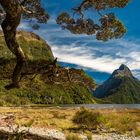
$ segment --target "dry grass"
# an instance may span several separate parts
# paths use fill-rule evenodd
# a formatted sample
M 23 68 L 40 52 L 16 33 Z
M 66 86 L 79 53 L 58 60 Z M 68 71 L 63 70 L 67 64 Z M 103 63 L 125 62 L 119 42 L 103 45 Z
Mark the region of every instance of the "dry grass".
M 75 114 L 79 109 L 78 108 L 76 109 L 68 108 L 66 109 L 54 107 L 48 108 L 50 107 L 46 108 L 0 108 L 0 114 L 7 114 L 11 113 L 15 115 L 13 116 L 16 116 L 15 123 L 20 125 L 29 126 L 31 125 L 35 127 L 39 127 L 54 128 L 56 129 L 65 131 L 66 133 L 71 131 L 72 129 L 78 127 L 74 124 L 73 124 L 72 120 Z M 103 119 L 100 120 L 104 127 L 105 128 L 109 130 L 113 128 L 114 129 L 118 132 L 123 133 L 133 131 L 138 135 L 140 135 L 140 110 L 134 109 L 116 109 L 110 110 L 112 109 L 95 110 L 94 108 L 93 112 L 98 112 L 103 115 Z

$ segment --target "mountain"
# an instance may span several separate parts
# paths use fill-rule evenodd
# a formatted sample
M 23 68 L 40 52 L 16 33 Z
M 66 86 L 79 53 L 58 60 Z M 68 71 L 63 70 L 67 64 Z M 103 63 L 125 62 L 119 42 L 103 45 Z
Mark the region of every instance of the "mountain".
M 22 78 L 20 82 L 21 88 L 19 89 L 5 90 L 4 86 L 11 82 L 11 76 L 16 62 L 15 57 L 9 50 L 5 43 L 3 34 L 4 33 L 0 32 L 0 105 L 3 106 L 17 105 L 36 104 L 75 104 L 92 103 L 96 102 L 91 94 L 91 90 L 95 88 L 95 81 L 91 78 L 81 69 L 67 68 L 63 67 L 59 64 L 54 65 L 55 60 L 50 46 L 41 38 L 37 35 L 31 32 L 19 31 L 17 34 L 17 38 L 18 42 L 25 53 L 27 60 L 28 60 L 24 67 L 22 71 Z
M 130 70 L 126 65 L 122 64 L 119 68 L 120 69 L 115 70 L 107 81 L 106 81 L 101 85 L 97 87 L 93 94 L 95 96 L 93 97 L 101 98 L 107 103 L 140 103 L 140 81 L 133 76 Z

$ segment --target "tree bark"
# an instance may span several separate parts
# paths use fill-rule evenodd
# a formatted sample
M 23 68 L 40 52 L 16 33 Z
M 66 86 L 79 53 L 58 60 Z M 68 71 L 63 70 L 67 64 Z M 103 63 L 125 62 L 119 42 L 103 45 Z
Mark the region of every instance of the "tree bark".
M 15 67 L 14 70 L 12 77 L 12 83 L 9 85 L 5 86 L 6 89 L 16 88 L 19 87 L 19 81 L 21 73 L 22 68 L 25 61 L 25 57 L 24 53 L 20 47 L 16 39 L 16 30 L 18 26 L 20 23 L 21 16 L 22 12 L 22 10 L 20 6 L 16 1 L 17 0 L 0 0 L 0 3 L 4 9 L 6 13 L 6 17 L 1 25 L 1 27 L 2 27 L 5 39 L 7 45 L 10 50 L 16 57 L 17 62 Z

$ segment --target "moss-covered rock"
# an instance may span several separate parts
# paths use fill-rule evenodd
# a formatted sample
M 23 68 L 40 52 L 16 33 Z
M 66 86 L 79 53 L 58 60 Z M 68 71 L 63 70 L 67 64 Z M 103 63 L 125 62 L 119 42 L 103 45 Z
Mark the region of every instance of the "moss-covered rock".
M 37 104 L 73 104 L 78 103 L 76 104 L 89 103 L 96 103 L 92 96 L 90 92 L 90 88 L 95 88 L 95 82 L 91 78 L 87 76 L 83 70 L 80 70 L 63 68 L 57 65 L 56 70 L 54 75 L 50 77 L 51 71 L 47 72 L 44 72 L 48 70 L 47 64 L 54 61 L 54 57 L 51 50 L 50 46 L 42 39 L 38 36 L 33 33 L 23 31 L 19 31 L 17 35 L 18 42 L 24 51 L 27 59 L 27 63 L 25 65 L 23 69 L 23 73 L 32 73 L 23 76 L 21 82 L 20 81 L 21 87 L 20 89 L 13 89 L 8 91 L 3 87 L 10 82 L 12 73 L 15 65 L 15 56 L 10 52 L 5 43 L 4 38 L 2 32 L 0 32 L 0 89 L 0 106 L 6 105 L 7 106 L 14 105 Z M 45 71 L 41 69 L 37 72 L 36 68 L 42 68 L 45 67 Z

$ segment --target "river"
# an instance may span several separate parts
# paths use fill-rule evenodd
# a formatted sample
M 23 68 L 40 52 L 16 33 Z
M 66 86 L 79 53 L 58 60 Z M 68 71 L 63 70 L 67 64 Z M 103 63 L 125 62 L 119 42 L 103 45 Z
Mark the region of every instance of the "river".
M 122 108 L 126 109 L 124 108 L 133 109 L 140 109 L 140 104 L 77 104 L 73 105 L 59 105 L 60 107 L 69 108 L 75 108 L 83 106 L 87 108 L 98 109 L 110 109 L 115 108 L 118 109 L 116 108 L 120 109 L 124 109 Z

